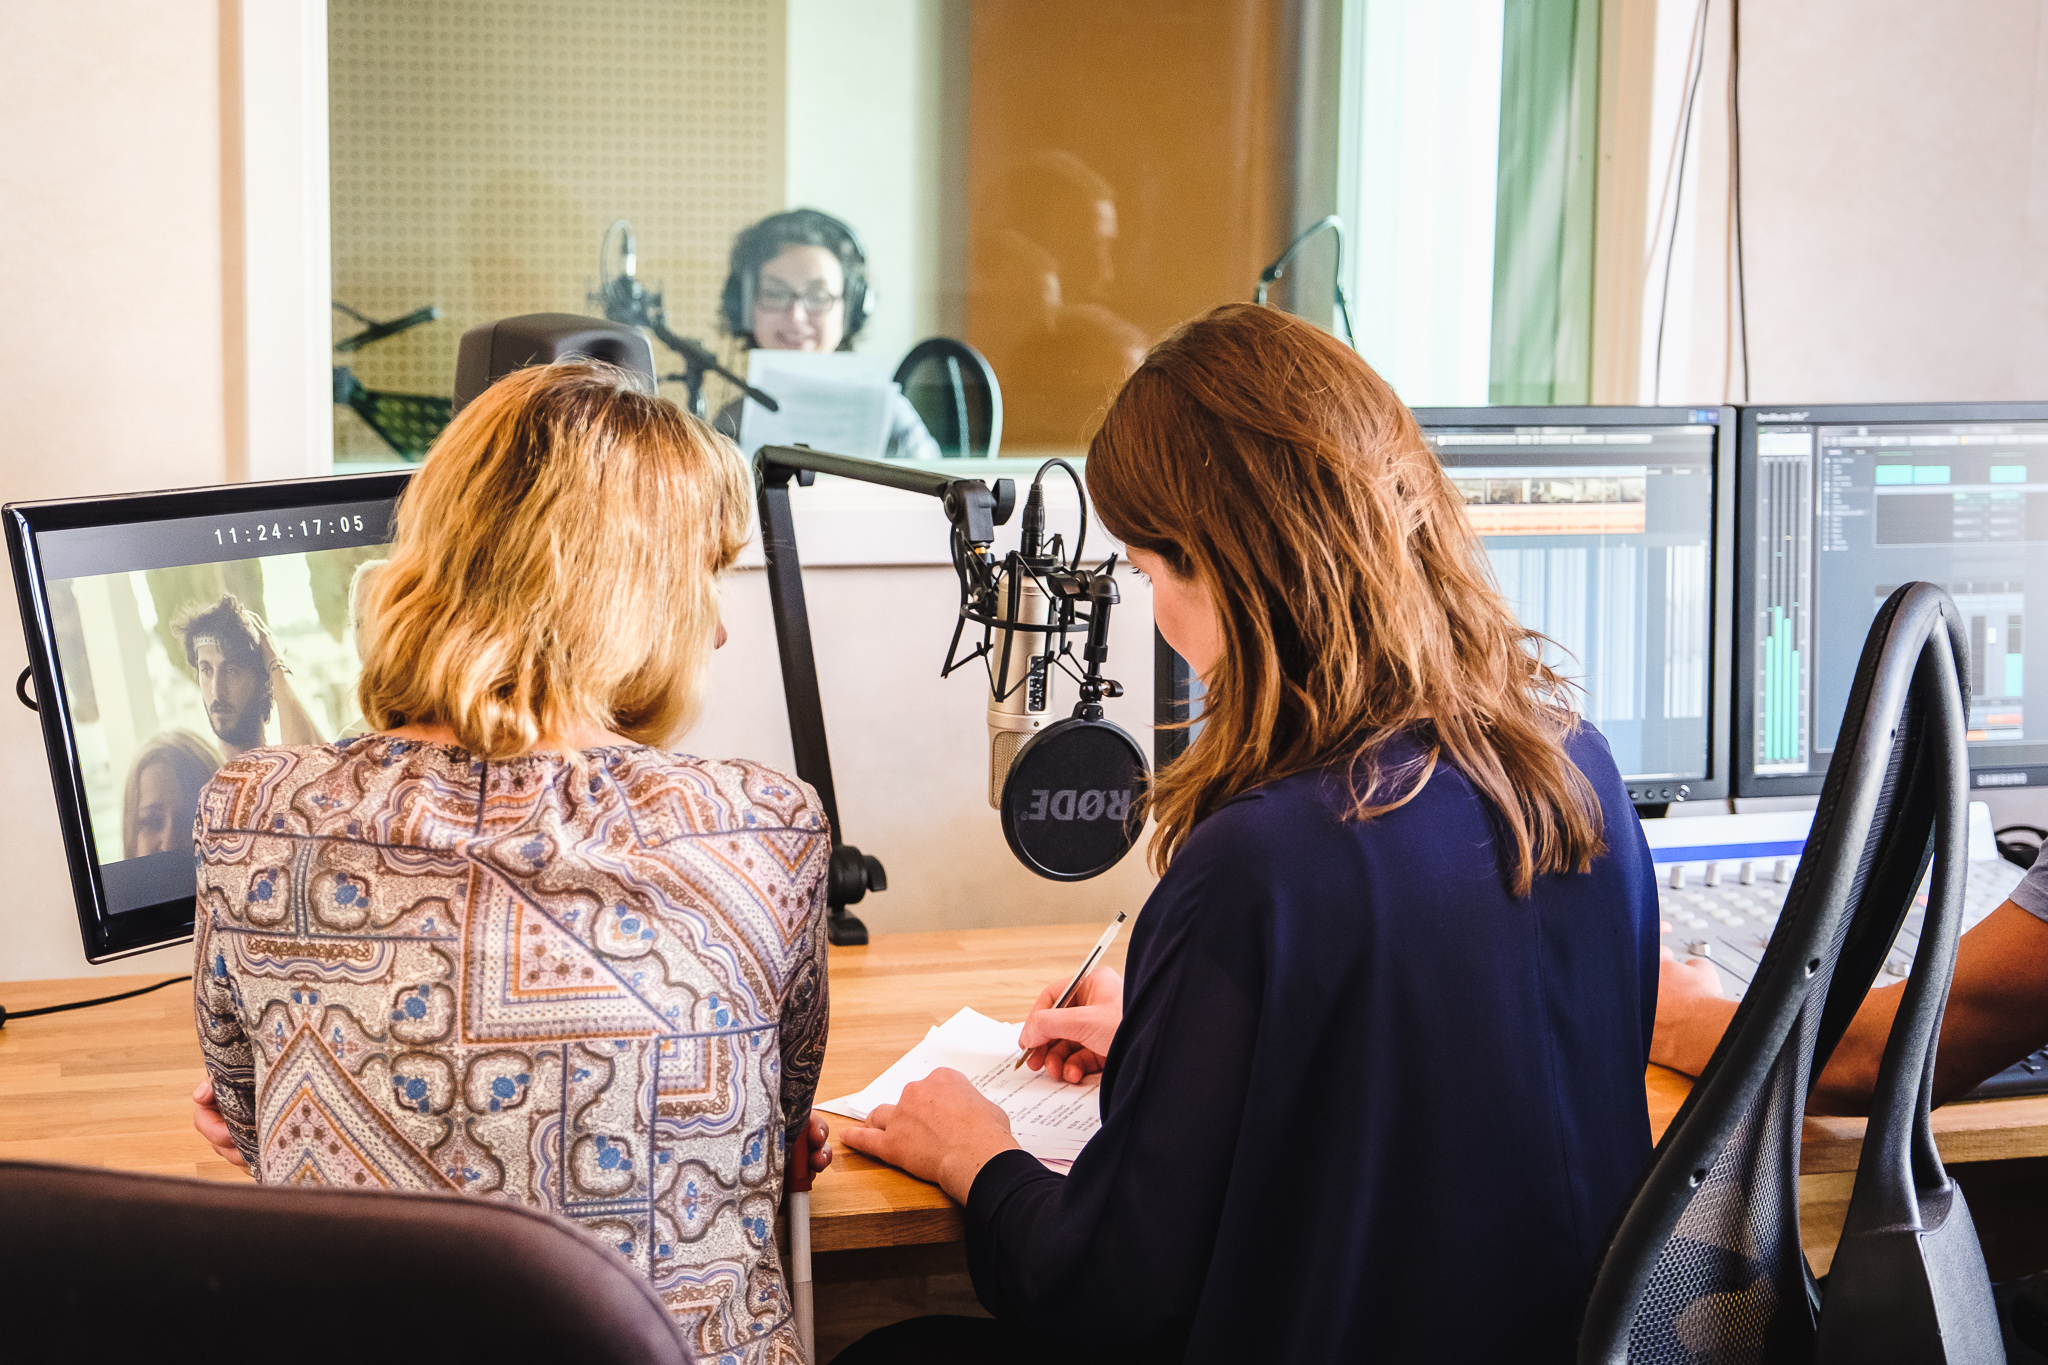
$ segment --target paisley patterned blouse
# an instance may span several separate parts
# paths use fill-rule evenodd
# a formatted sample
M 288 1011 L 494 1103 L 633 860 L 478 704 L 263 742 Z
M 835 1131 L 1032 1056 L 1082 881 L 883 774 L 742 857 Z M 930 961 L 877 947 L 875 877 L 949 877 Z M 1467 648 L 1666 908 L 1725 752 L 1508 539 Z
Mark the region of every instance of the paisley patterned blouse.
M 823 881 L 829 853 L 826 819 L 808 786 L 759 765 L 622 747 L 487 763 L 460 750 L 372 735 L 333 746 L 253 750 L 218 771 L 201 799 L 195 988 L 198 1026 L 220 1107 L 262 1182 L 475 1193 L 551 1210 L 592 1232 L 646 1273 L 704 1361 L 795 1362 L 800 1358 L 774 1239 L 787 1127 L 810 1109 L 828 1022 Z

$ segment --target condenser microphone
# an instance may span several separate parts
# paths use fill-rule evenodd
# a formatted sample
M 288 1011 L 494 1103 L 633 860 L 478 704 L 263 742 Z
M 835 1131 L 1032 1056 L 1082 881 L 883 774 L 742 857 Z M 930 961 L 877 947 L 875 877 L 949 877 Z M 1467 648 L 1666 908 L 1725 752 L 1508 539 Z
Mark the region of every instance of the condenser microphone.
M 1004 783 L 1020 748 L 1053 719 L 1055 669 L 1051 666 L 1049 645 L 1053 606 L 1041 577 L 1058 562 L 1043 555 L 1045 512 L 1041 488 L 1034 482 L 1022 511 L 1022 544 L 1006 565 L 1004 619 L 1015 626 L 997 631 L 991 643 L 991 697 L 987 712 L 989 747 L 988 801 L 992 809 L 1000 810 Z
M 1000 809 L 1003 786 L 1020 747 L 1052 720 L 1054 671 L 1047 667 L 1042 634 L 1022 629 L 999 631 L 994 646 L 991 699 L 986 713 L 989 738 L 989 802 L 991 809 Z M 1047 626 L 1051 617 L 1051 601 L 1035 580 L 1027 575 L 1018 575 L 1011 583 L 1012 600 L 1008 618 L 1021 626 Z
M 651 294 L 637 278 L 637 242 L 629 221 L 617 219 L 607 230 L 600 255 L 600 286 L 597 301 L 601 302 L 608 320 L 630 326 L 652 328 L 660 324 L 663 317 L 662 299 L 658 294 Z M 616 270 L 613 264 L 616 251 Z
M 1109 870 L 1129 852 L 1142 832 L 1148 771 L 1143 752 L 1130 735 L 1105 717 L 1103 701 L 1124 695 L 1120 684 L 1104 676 L 1112 610 L 1119 602 L 1115 554 L 1096 567 L 1083 567 L 1088 515 L 1085 487 L 1078 471 L 1062 459 L 1043 464 L 1024 505 L 1020 546 L 993 563 L 993 529 L 1008 513 L 1008 496 L 1001 496 L 1002 513 L 977 526 L 954 514 L 954 566 L 961 579 L 961 611 L 941 674 L 984 660 L 989 681 L 989 793 L 1011 851 L 1035 874 L 1057 881 L 1082 880 Z M 1059 535 L 1047 536 L 1042 479 L 1056 467 L 1074 480 L 1080 519 L 1070 556 Z M 1063 673 L 1073 681 L 1078 699 L 1067 717 L 1054 721 L 1054 681 Z M 961 636 L 969 623 L 982 628 L 981 642 L 962 658 Z M 1069 637 L 1079 626 L 1087 632 L 1077 657 Z
M 1142 751 L 1129 734 L 1103 716 L 1102 698 L 1121 694 L 1120 686 L 1099 676 L 1107 656 L 1110 609 L 1118 599 L 1111 560 L 1100 573 L 1078 575 L 1045 540 L 1045 509 L 1040 484 L 1035 480 L 1023 510 L 1021 546 L 1009 559 L 1006 572 L 1015 629 L 1006 632 L 1012 657 L 991 671 L 1015 684 L 991 709 L 991 798 L 1012 853 L 1032 871 L 1055 881 L 1081 880 L 1107 871 L 1131 849 L 1140 833 L 1147 771 Z M 1088 631 L 1081 658 L 1087 669 L 1072 716 L 1050 723 L 1056 647 L 1050 632 L 1028 630 L 1070 610 L 1052 594 L 1087 602 Z M 1076 566 L 1085 536 L 1085 502 L 1083 529 L 1075 551 Z
M 732 383 L 746 396 L 770 412 L 780 411 L 778 402 L 729 370 L 714 351 L 693 339 L 681 337 L 667 326 L 663 293 L 648 289 L 637 277 L 637 241 L 628 220 L 620 218 L 608 228 L 601 244 L 599 287 L 587 300 L 603 307 L 607 320 L 647 331 L 684 359 L 690 373 L 667 378 L 683 378 L 690 387 L 690 411 L 702 417 L 701 384 L 704 373 L 717 374 Z M 617 269 L 612 268 L 616 243 Z

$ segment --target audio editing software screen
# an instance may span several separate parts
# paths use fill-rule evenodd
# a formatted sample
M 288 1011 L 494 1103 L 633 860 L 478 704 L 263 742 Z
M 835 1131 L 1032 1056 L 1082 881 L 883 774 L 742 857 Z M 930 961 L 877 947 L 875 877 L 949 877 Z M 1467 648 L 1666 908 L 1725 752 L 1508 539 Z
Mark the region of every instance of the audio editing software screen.
M 1823 774 L 1835 746 L 1862 646 L 1877 607 L 1901 584 L 1920 579 L 1945 587 L 1961 611 L 1970 643 L 1971 694 L 1968 721 L 1973 767 L 2024 766 L 2048 760 L 2048 670 L 2027 660 L 2030 603 L 2048 604 L 2048 421 L 1859 422 L 1785 421 L 1766 411 L 1758 420 L 1751 501 L 1754 611 L 1750 621 L 1751 769 L 1760 778 Z
M 1556 643 L 1551 662 L 1584 689 L 1582 712 L 1606 736 L 1622 774 L 1632 779 L 1696 779 L 1707 775 L 1711 701 L 1714 471 L 1718 426 L 1704 422 L 1674 425 L 1498 426 L 1430 425 L 1424 433 L 1459 491 L 1484 542 L 1497 582 L 1523 623 Z

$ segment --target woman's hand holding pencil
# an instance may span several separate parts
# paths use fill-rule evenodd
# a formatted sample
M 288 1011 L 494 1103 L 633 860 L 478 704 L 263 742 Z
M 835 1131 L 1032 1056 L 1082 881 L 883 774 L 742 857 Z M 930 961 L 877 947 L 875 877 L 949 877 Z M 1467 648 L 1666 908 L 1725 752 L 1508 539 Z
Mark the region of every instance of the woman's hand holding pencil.
M 1116 971 L 1106 966 L 1095 968 L 1081 979 L 1065 1007 L 1053 1008 L 1067 981 L 1056 982 L 1044 988 L 1024 1023 L 1017 1042 L 1025 1051 L 1024 1064 L 1073 1084 L 1102 1069 L 1123 1012 L 1123 980 Z

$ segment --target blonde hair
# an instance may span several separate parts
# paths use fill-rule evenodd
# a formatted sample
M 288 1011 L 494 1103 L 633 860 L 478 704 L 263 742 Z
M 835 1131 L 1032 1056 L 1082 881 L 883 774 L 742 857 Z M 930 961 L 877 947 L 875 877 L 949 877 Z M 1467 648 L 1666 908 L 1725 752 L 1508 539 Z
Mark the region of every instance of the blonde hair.
M 464 748 L 487 760 L 515 757 L 576 726 L 605 727 L 647 744 L 666 744 L 693 721 L 718 621 L 716 579 L 738 556 L 748 525 L 750 477 L 734 446 L 623 371 L 597 362 L 571 361 L 522 369 L 486 389 L 444 430 L 400 501 L 390 560 L 356 582 L 364 626 L 358 698 L 367 726 L 380 730 L 411 724 L 446 724 Z
M 1535 875 L 1586 870 L 1604 848 L 1602 812 L 1593 789 L 1563 747 L 1577 725 L 1562 678 L 1540 658 L 1542 637 L 1520 625 L 1497 590 L 1461 500 L 1428 449 L 1412 414 L 1359 356 L 1316 327 L 1269 308 L 1229 304 L 1189 324 L 1155 347 L 1116 398 L 1089 450 L 1087 482 L 1105 526 L 1128 545 L 1160 555 L 1177 575 L 1198 579 L 1216 606 L 1224 646 L 1202 706 L 1203 733 L 1156 777 L 1150 804 L 1159 824 L 1152 857 L 1162 869 L 1202 819 L 1245 790 L 1296 773 L 1344 764 L 1352 779 L 1351 819 L 1367 819 L 1399 807 L 1421 792 L 1440 760 L 1450 762 L 1491 806 L 1503 833 L 1502 866 L 1516 896 L 1528 895 Z M 1421 745 L 1420 761 L 1387 763 L 1383 751 L 1403 733 Z

